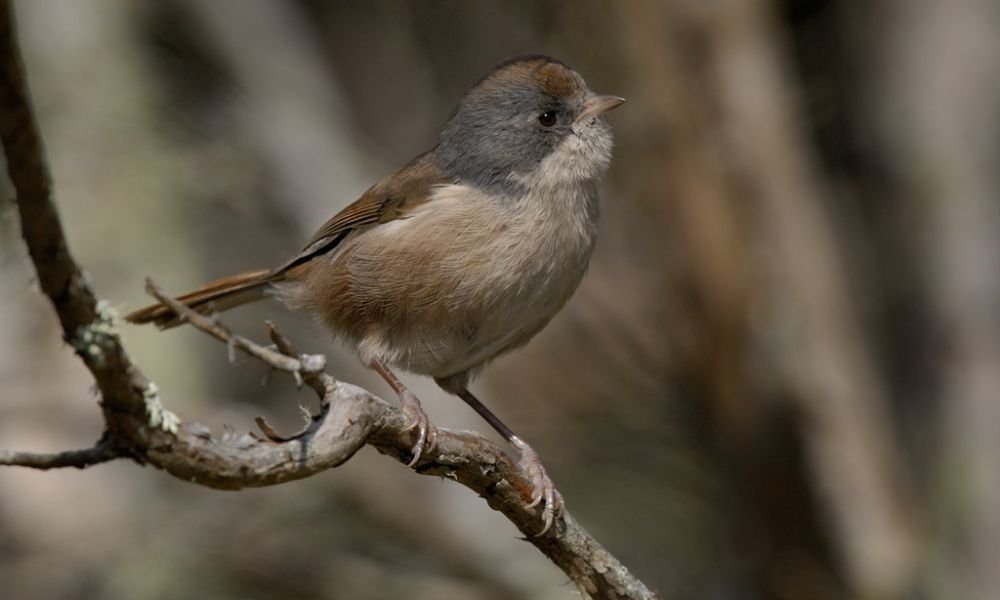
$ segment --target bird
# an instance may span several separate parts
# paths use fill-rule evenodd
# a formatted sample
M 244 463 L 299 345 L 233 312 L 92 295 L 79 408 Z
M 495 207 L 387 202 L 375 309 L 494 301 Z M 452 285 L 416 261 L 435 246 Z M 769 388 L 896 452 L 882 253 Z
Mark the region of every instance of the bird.
M 624 102 L 622 97 L 593 93 L 577 72 L 554 57 L 535 53 L 502 61 L 469 89 L 443 127 L 436 145 L 378 182 L 322 225 L 297 254 L 275 268 L 251 271 L 215 280 L 177 299 L 200 313 L 215 313 L 269 297 L 310 314 L 356 351 L 362 363 L 376 371 L 398 396 L 409 429 L 417 430 L 410 467 L 435 444 L 436 432 L 418 398 L 397 377 L 393 368 L 431 377 L 444 391 L 460 397 L 514 447 L 533 487 L 527 507 L 541 506 L 542 534 L 564 513 L 564 502 L 535 451 L 469 391 L 469 384 L 491 360 L 522 346 L 542 330 L 571 297 L 586 272 L 595 245 L 599 213 L 598 184 L 609 167 L 614 137 L 604 115 Z M 161 302 L 127 314 L 128 322 L 170 328 L 185 321 Z

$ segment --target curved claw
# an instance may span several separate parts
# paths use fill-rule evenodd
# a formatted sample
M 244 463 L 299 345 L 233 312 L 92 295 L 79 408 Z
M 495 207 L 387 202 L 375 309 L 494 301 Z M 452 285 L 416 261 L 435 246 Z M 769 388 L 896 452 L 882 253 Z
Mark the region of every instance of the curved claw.
M 407 418 L 408 423 L 406 430 L 417 428 L 418 432 L 418 438 L 411 450 L 413 457 L 407 466 L 412 468 L 418 463 L 424 452 L 433 449 L 436 443 L 436 430 L 423 410 L 418 398 L 408 390 L 404 390 L 400 395 L 401 407 Z
M 533 490 L 531 501 L 526 508 L 532 508 L 541 504 L 543 508 L 541 513 L 541 517 L 544 525 L 542 529 L 536 536 L 544 535 L 550 528 L 556 518 L 561 518 L 564 512 L 565 506 L 563 498 L 546 472 L 536 452 L 524 442 L 515 436 L 511 441 L 520 454 L 520 459 L 518 463 L 527 473 L 532 482 Z

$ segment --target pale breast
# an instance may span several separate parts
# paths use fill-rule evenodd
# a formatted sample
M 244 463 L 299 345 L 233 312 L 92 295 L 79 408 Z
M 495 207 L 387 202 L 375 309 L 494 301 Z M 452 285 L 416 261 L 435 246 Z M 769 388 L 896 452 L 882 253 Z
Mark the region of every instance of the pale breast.
M 463 186 L 451 185 L 435 189 L 435 198 L 407 217 L 365 231 L 349 242 L 334 259 L 339 276 L 349 284 L 340 287 L 353 319 L 365 314 L 365 328 L 346 327 L 338 315 L 327 315 L 328 323 L 356 343 L 361 359 L 367 362 L 377 356 L 409 371 L 442 378 L 474 369 L 503 352 L 526 342 L 546 324 L 571 296 L 586 270 L 596 234 L 595 190 L 582 188 L 560 192 L 532 193 L 516 200 L 490 198 Z M 322 293 L 323 282 L 316 282 L 316 293 Z

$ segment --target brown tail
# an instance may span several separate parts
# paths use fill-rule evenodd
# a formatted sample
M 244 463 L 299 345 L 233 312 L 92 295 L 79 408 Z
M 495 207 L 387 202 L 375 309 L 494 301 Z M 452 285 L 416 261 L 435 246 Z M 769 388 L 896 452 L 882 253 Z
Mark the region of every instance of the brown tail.
M 269 270 L 258 270 L 244 273 L 215 280 L 196 290 L 176 298 L 199 313 L 219 312 L 262 299 L 269 284 L 282 277 Z M 163 304 L 157 303 L 130 313 L 124 318 L 129 322 L 139 324 L 153 323 L 164 330 L 184 323 L 172 310 Z

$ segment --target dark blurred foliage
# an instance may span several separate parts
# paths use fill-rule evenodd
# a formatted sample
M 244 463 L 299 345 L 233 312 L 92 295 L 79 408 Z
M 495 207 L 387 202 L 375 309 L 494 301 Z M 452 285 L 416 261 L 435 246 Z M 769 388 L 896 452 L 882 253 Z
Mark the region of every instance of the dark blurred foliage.
M 175 293 L 211 278 L 282 261 L 323 221 L 379 178 L 429 147 L 462 92 L 504 57 L 535 52 L 554 54 L 580 71 L 595 90 L 629 98 L 610 118 L 617 132 L 616 158 L 604 186 L 601 240 L 589 275 L 565 311 L 528 347 L 497 362 L 476 386 L 487 403 L 539 450 L 577 519 L 664 598 L 755 599 L 899 598 L 992 598 L 1000 587 L 1000 367 L 1000 10 L 989 0 L 847 2 L 549 1 L 348 2 L 239 0 L 26 0 L 18 3 L 22 41 L 69 239 L 102 295 L 123 308 L 143 304 L 142 278 L 149 274 Z M 123 462 L 80 472 L 0 472 L 0 587 L 7 598 L 557 598 L 574 594 L 566 578 L 466 489 L 412 474 L 367 450 L 342 469 L 280 488 L 232 493 L 208 491 Z M 85 373 L 61 342 L 50 309 L 36 291 L 9 203 L 0 204 L 0 446 L 43 451 L 88 445 L 99 433 L 100 421 Z M 125 328 L 127 346 L 181 417 L 245 431 L 257 413 L 294 427 L 302 397 L 281 377 L 262 387 L 263 368 L 247 360 L 230 366 L 224 348 L 194 332 Z M 258 335 L 264 318 L 276 319 L 305 349 L 330 353 L 335 375 L 389 393 L 307 318 L 264 304 L 225 317 L 236 329 Z M 464 405 L 417 378 L 410 378 L 438 426 L 487 429 Z

